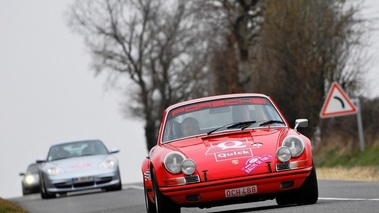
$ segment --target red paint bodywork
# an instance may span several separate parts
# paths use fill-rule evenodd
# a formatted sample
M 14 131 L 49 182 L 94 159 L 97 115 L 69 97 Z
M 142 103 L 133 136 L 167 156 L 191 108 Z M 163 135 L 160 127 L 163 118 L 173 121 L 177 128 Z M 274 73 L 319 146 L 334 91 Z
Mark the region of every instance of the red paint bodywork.
M 311 172 L 313 164 L 312 159 L 312 147 L 309 139 L 291 128 L 280 111 L 269 97 L 259 94 L 235 94 L 231 95 L 216 96 L 192 100 L 173 105 L 165 110 L 157 144 L 150 152 L 148 157 L 143 161 L 142 170 L 144 185 L 150 201 L 154 203 L 153 184 L 148 174 L 154 168 L 160 192 L 175 203 L 181 206 L 189 206 L 208 207 L 240 202 L 242 200 L 256 201 L 275 198 L 275 194 L 288 190 L 292 190 L 300 187 Z M 205 134 L 194 137 L 177 140 L 162 144 L 163 129 L 169 112 L 182 106 L 208 100 L 216 100 L 233 97 L 244 97 L 248 96 L 267 98 L 274 106 L 285 122 L 285 126 L 272 126 L 268 125 L 263 127 L 223 132 L 215 132 L 209 135 Z M 178 151 L 196 162 L 196 172 L 192 175 L 199 175 L 200 182 L 181 185 L 169 185 L 169 179 L 186 176 L 182 173 L 178 174 L 172 174 L 167 171 L 163 163 L 166 154 L 172 151 Z M 289 160 L 295 165 L 295 169 L 277 171 L 276 165 L 281 163 L 276 156 L 277 149 L 287 135 L 295 135 L 303 139 L 305 147 L 304 153 L 295 158 Z M 257 185 L 257 193 L 248 196 L 228 198 L 225 190 L 243 187 Z M 293 186 L 281 190 L 280 184 L 293 181 Z M 236 148 L 222 150 L 222 146 L 231 146 Z M 187 198 L 192 195 L 199 199 L 191 201 Z

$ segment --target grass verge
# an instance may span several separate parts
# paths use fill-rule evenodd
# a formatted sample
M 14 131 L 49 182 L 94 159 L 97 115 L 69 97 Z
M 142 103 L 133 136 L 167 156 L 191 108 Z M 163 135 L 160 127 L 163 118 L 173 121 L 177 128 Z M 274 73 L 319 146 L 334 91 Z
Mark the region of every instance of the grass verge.
M 342 166 L 347 168 L 358 167 L 367 167 L 365 166 L 374 167 L 379 167 L 379 143 L 372 144 L 367 146 L 364 151 L 360 151 L 359 147 L 355 144 L 351 142 L 352 143 L 340 144 L 336 144 L 333 146 L 326 146 L 321 148 L 315 152 L 314 157 L 314 161 L 317 167 L 338 167 Z
M 323 142 L 326 145 L 319 145 L 314 152 L 314 160 L 316 167 L 318 179 L 348 180 L 357 181 L 379 181 L 379 142 L 374 143 L 367 145 L 364 151 L 361 151 L 357 142 L 351 139 L 344 140 L 340 137 L 336 136 Z
M 27 213 L 29 212 L 25 210 L 13 203 L 7 200 L 0 198 L 0 213 Z
M 328 168 L 324 167 L 318 168 L 316 168 L 317 176 L 319 180 L 325 179 L 326 180 L 338 180 L 359 181 L 379 181 L 379 167 L 370 166 L 348 167 L 350 168 L 339 166 L 338 167 Z

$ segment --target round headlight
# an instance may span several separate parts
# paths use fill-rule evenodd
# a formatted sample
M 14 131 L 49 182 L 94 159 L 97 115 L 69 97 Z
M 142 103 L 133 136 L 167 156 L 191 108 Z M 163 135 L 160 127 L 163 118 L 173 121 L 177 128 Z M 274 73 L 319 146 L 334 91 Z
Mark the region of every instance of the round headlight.
M 33 177 L 34 176 L 29 174 L 25 176 L 25 183 L 29 185 L 34 184 L 32 183 L 36 182 L 35 178 Z
M 187 159 L 183 161 L 181 167 L 182 167 L 181 169 L 184 174 L 189 175 L 193 174 L 195 172 L 196 166 L 194 161 L 190 159 Z
M 303 153 L 304 149 L 304 144 L 301 138 L 300 137 L 290 136 L 286 138 L 285 138 L 282 144 L 282 146 L 288 147 L 290 149 L 292 157 L 297 157 L 301 155 Z
M 110 169 L 114 168 L 116 166 L 116 162 L 112 160 L 105 160 L 107 161 L 103 161 L 99 166 L 99 168 Z
M 289 148 L 284 146 L 280 147 L 279 147 L 276 153 L 277 157 L 279 160 L 279 161 L 283 162 L 287 162 L 291 157 L 291 152 Z
M 182 162 L 183 162 L 185 158 L 181 153 L 177 152 L 170 152 L 170 153 L 166 155 L 164 161 L 164 165 L 167 171 L 171 172 L 169 173 L 177 174 L 181 172 L 182 170 L 182 166 L 181 168 Z
M 56 167 L 49 167 L 47 171 L 49 175 L 53 176 L 64 172 L 63 169 Z

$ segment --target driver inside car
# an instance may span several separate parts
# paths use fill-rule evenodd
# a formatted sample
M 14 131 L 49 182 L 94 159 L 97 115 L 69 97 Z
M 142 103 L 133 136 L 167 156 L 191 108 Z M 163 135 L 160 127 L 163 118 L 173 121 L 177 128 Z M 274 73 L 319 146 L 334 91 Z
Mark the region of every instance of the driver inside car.
M 233 123 L 249 121 L 251 121 L 250 115 L 249 111 L 248 106 L 244 105 L 239 105 L 237 106 L 233 106 L 232 111 L 232 115 Z
M 200 132 L 199 122 L 194 118 L 190 117 L 188 117 L 184 119 L 181 125 L 182 131 L 182 133 L 184 137 L 194 135 L 201 133 Z

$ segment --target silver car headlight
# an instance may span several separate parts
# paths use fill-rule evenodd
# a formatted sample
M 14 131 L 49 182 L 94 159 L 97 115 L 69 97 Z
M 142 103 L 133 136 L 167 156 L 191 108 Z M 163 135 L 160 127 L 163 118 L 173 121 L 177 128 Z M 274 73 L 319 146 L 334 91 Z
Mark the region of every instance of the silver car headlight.
M 196 168 L 196 165 L 194 161 L 190 159 L 185 159 L 182 163 L 181 168 L 182 172 L 187 175 L 190 175 L 194 173 Z
M 303 153 L 304 149 L 304 144 L 303 140 L 299 137 L 295 136 L 287 136 L 289 137 L 285 138 L 282 144 L 282 146 L 288 147 L 289 148 L 291 152 L 291 156 L 293 157 L 297 157 L 299 156 Z
M 281 146 L 283 147 L 279 147 L 276 153 L 276 155 L 279 160 L 280 161 L 284 163 L 285 162 L 289 161 L 289 160 L 291 157 L 291 150 L 287 147 L 285 146 Z
M 50 167 L 49 169 L 48 167 L 47 173 L 52 176 L 62 173 L 64 173 L 64 170 L 58 167 Z
M 99 165 L 99 168 L 110 169 L 114 168 L 116 166 L 116 162 L 112 160 L 107 160 L 103 162 Z
M 177 174 L 181 172 L 182 170 L 182 162 L 183 162 L 185 158 L 181 153 L 177 152 L 171 152 L 167 154 L 164 159 L 164 165 L 167 171 L 171 172 L 169 173 Z

